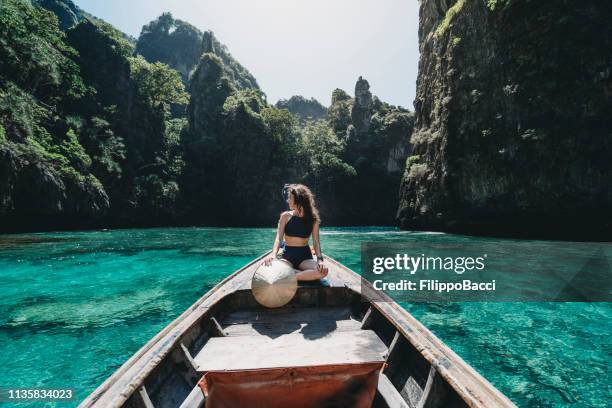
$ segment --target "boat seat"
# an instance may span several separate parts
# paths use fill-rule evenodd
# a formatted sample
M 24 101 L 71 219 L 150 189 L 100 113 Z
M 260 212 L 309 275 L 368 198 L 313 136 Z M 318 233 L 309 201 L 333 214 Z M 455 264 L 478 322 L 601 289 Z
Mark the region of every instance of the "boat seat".
M 266 336 L 232 336 L 211 338 L 204 346 L 194 359 L 197 367 L 198 372 L 219 371 L 236 371 L 271 368 L 358 364 L 378 362 L 383 363 L 387 348 L 380 338 L 371 330 L 355 330 L 353 331 L 334 331 L 323 337 L 313 338 L 302 333 L 290 333 L 273 338 Z

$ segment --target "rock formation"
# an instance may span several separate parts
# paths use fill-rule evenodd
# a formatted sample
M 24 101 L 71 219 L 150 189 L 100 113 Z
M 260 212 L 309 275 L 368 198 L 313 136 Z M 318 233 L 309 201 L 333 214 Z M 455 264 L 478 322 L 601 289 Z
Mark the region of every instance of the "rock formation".
M 393 221 L 393 213 L 398 194 L 398 188 L 404 165 L 411 150 L 409 139 L 413 128 L 414 118 L 413 114 L 404 108 L 390 105 L 381 101 L 370 93 L 368 82 L 360 76 L 355 87 L 355 98 L 351 98 L 347 93 L 339 89 L 334 90 L 328 114 L 330 126 L 344 145 L 341 157 L 344 161 L 355 169 L 355 176 L 345 179 L 335 187 L 334 211 L 337 222 L 341 224 L 380 225 L 391 225 Z
M 228 77 L 234 81 L 239 88 L 259 88 L 256 80 L 250 72 L 231 56 L 227 48 L 219 42 L 212 31 L 203 32 L 187 22 L 175 18 L 169 13 L 164 13 L 157 19 L 143 26 L 141 33 L 136 46 L 136 53 L 141 55 L 149 62 L 162 62 L 179 71 L 186 85 L 189 81 L 189 76 L 199 62 L 202 55 L 206 53 L 216 54 L 222 61 Z
M 286 109 L 298 117 L 301 123 L 303 124 L 308 120 L 318 120 L 325 119 L 327 113 L 327 109 L 320 102 L 313 98 L 307 99 L 302 96 L 293 96 L 288 99 L 282 99 L 277 102 L 275 106 L 280 109 Z
M 420 57 L 415 104 L 416 124 L 411 139 L 413 151 L 407 162 L 402 183 L 398 218 L 403 229 L 436 229 L 481 233 L 589 237 L 611 232 L 612 188 L 612 53 L 611 3 L 590 0 L 558 2 L 514 0 L 422 0 L 420 8 Z
M 351 112 L 352 123 L 356 137 L 366 134 L 369 130 L 373 109 L 373 101 L 371 92 L 369 90 L 370 87 L 368 82 L 360 76 L 355 87 L 355 97 Z

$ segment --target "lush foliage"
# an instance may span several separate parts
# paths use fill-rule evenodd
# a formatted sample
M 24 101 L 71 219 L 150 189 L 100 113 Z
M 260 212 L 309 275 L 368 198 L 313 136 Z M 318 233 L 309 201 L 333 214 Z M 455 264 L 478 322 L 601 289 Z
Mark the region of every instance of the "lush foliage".
M 62 226 L 71 221 L 99 219 L 121 225 L 181 222 L 232 225 L 271 225 L 284 205 L 278 188 L 288 182 L 307 183 L 320 197 L 320 205 L 329 223 L 384 222 L 380 219 L 362 217 L 383 207 L 370 205 L 385 188 L 381 201 L 388 205 L 388 191 L 394 191 L 395 171 L 388 168 L 390 149 L 405 142 L 413 120 L 407 112 L 373 99 L 371 111 L 360 111 L 361 125 L 354 124 L 356 101 L 343 91 L 335 89 L 329 111 L 315 100 L 296 96 L 271 106 L 252 75 L 236 61 L 211 32 L 202 32 L 166 13 L 144 27 L 136 47 L 129 38 L 109 24 L 87 15 L 68 0 L 40 0 L 37 7 L 24 0 L 5 0 L 0 11 L 0 149 L 0 198 L 0 214 L 14 214 L 15 223 L 44 216 Z M 381 186 L 377 191 L 365 191 L 362 186 L 371 183 Z M 368 132 L 361 134 L 359 129 L 367 122 Z M 369 196 L 364 207 L 360 193 Z M 60 15 L 62 32 L 56 14 Z
M 410 152 L 410 136 L 414 123 L 414 115 L 405 109 L 387 104 L 369 93 L 369 84 L 362 77 L 357 81 L 355 93 L 360 95 L 359 99 L 353 98 L 340 88 L 332 92 L 332 104 L 328 111 L 328 124 L 339 140 L 343 142 L 343 149 L 339 155 L 342 160 L 354 169 L 354 176 L 345 178 L 330 194 L 334 196 L 335 207 L 330 209 L 342 223 L 359 223 L 364 224 L 393 223 L 398 188 L 406 158 Z
M 434 33 L 435 36 L 438 37 L 442 36 L 446 31 L 450 25 L 454 18 L 462 9 L 465 5 L 465 0 L 457 0 L 446 12 L 444 19 L 440 22 L 436 29 Z M 493 9 L 495 6 L 495 0 L 491 4 L 491 0 L 489 0 L 489 7 Z
M 316 121 L 307 123 L 303 130 L 302 141 L 303 154 L 308 158 L 308 165 L 306 171 L 306 178 L 314 181 L 316 187 L 322 183 L 329 183 L 347 176 L 355 176 L 356 172 L 354 168 L 343 161 L 340 157 L 345 148 L 345 142 L 337 137 L 326 121 Z
M 165 64 L 158 62 L 148 63 L 142 56 L 130 58 L 131 72 L 131 76 L 135 83 L 137 88 L 138 97 L 150 104 L 156 107 L 161 107 L 166 110 L 169 110 L 171 104 L 180 104 L 185 105 L 188 101 L 188 94 L 184 91 L 184 87 L 178 72 L 170 68 Z
M 134 221 L 155 215 L 169 215 L 175 211 L 178 194 L 177 180 L 183 168 L 180 136 L 186 119 L 170 119 L 169 106 L 187 103 L 187 95 L 178 73 L 162 63 L 148 63 L 141 57 L 133 57 L 134 48 L 126 36 L 107 23 L 96 19 L 86 19 L 65 34 L 60 29 L 57 18 L 53 13 L 22 0 L 6 0 L 0 6 L 0 156 L 9 166 L 1 167 L 0 214 L 15 208 L 17 217 L 55 215 L 58 223 L 67 222 L 68 217 L 94 217 L 109 216 L 113 219 Z
M 79 97 L 84 91 L 84 86 L 78 74 L 78 67 L 72 59 L 75 53 L 73 49 L 63 42 L 64 34 L 58 29 L 57 16 L 41 8 L 32 7 L 24 1 L 16 0 L 6 0 L 1 4 L 0 13 L 0 37 L 2 41 L 0 45 L 0 74 L 7 80 L 11 80 L 21 87 L 27 89 L 30 94 L 38 95 L 41 100 L 49 105 L 54 105 L 62 96 Z
M 21 157 L 35 163 L 41 163 L 56 177 L 66 177 L 75 182 L 88 184 L 95 190 L 99 190 L 99 182 L 89 172 L 92 160 L 79 143 L 77 135 L 66 117 L 67 107 L 83 98 L 87 88 L 79 74 L 79 68 L 74 59 L 76 51 L 64 42 L 64 34 L 59 29 L 56 15 L 43 9 L 34 7 L 25 2 L 17 0 L 3 1 L 0 12 L 0 124 L 3 128 L 4 136 L 0 142 L 4 144 L 5 151 L 18 162 Z

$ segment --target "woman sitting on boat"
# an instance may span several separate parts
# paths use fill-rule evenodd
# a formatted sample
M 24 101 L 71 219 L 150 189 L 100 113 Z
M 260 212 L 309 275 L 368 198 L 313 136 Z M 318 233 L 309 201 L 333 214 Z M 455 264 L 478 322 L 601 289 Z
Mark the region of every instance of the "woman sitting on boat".
M 296 275 L 298 280 L 309 281 L 324 278 L 328 273 L 328 268 L 324 266 L 319 237 L 320 218 L 315 203 L 314 196 L 307 186 L 300 184 L 291 184 L 286 187 L 286 199 L 290 209 L 280 215 L 277 232 L 271 255 L 265 259 L 264 263 L 268 265 L 276 258 L 283 238 L 285 243 L 282 259 L 292 265 L 294 269 L 299 270 Z M 311 235 L 317 259 L 314 261 L 309 244 L 309 239 Z

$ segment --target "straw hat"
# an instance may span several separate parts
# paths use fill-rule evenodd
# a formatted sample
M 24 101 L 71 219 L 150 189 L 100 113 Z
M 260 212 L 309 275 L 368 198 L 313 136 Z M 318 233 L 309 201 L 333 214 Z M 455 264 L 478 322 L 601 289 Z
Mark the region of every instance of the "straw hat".
M 259 304 L 269 308 L 277 308 L 285 305 L 293 298 L 297 290 L 297 279 L 293 268 L 286 262 L 280 260 L 274 259 L 269 267 L 263 264 L 258 268 L 253 277 L 251 286 L 253 295 Z

